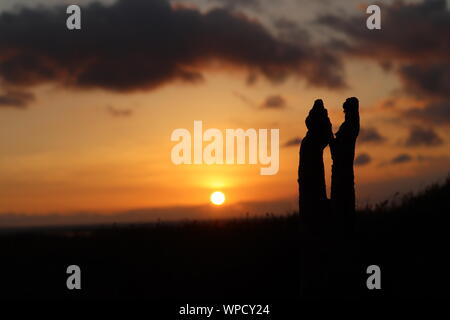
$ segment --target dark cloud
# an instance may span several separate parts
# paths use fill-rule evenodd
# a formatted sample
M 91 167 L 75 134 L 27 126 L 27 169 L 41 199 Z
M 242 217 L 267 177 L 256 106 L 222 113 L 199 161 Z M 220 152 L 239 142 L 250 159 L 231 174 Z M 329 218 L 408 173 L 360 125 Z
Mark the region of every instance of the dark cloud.
M 400 154 L 392 159 L 390 162 L 390 163 L 395 164 L 397 164 L 410 162 L 414 159 L 408 154 L 403 153 L 405 154 Z
M 368 15 L 362 14 L 357 16 L 335 15 L 325 15 L 319 18 L 318 22 L 346 35 L 346 40 L 340 40 L 335 48 L 346 54 L 375 60 L 388 71 L 396 72 L 403 84 L 403 89 L 408 93 L 432 103 L 441 103 L 450 107 L 450 65 L 449 61 L 450 43 L 450 14 L 446 0 L 430 0 L 421 2 L 409 3 L 402 1 L 396 1 L 391 4 L 379 4 L 382 12 L 382 20 L 381 31 L 373 31 L 365 28 L 365 20 Z M 442 111 L 442 109 L 429 109 L 428 111 Z
M 267 97 L 265 101 L 262 103 L 261 108 L 264 109 L 282 109 L 286 107 L 287 105 L 286 101 L 282 96 L 278 95 L 274 95 Z
M 365 153 L 362 153 L 357 156 L 356 157 L 354 161 L 354 165 L 359 166 L 363 166 L 369 164 L 372 160 L 372 159 L 369 154 Z
M 257 10 L 261 8 L 261 0 L 209 0 L 209 2 L 217 3 L 224 7 L 231 9 L 244 8 L 248 8 L 255 9 Z
M 382 105 L 383 108 L 388 108 L 386 109 L 393 108 L 396 106 L 396 101 L 393 99 L 389 99 L 385 101 Z
M 302 140 L 300 137 L 295 137 L 287 141 L 283 144 L 283 147 L 298 147 L 300 144 Z
M 346 86 L 342 76 L 343 69 L 340 60 L 333 54 L 306 42 L 294 45 L 275 38 L 266 28 L 256 21 L 222 8 L 202 13 L 197 8 L 182 6 L 171 6 L 167 0 L 119 0 L 111 5 L 93 3 L 82 7 L 82 30 L 68 31 L 65 25 L 67 16 L 65 7 L 23 9 L 16 12 L 5 12 L 0 15 L 0 78 L 6 85 L 29 86 L 47 82 L 78 88 L 99 88 L 123 92 L 142 89 L 151 89 L 173 81 L 196 83 L 203 80 L 202 73 L 210 63 L 221 63 L 224 69 L 230 66 L 255 75 L 260 75 L 274 82 L 281 82 L 289 76 L 296 76 L 307 80 L 310 85 L 334 88 Z
M 341 44 L 341 48 L 345 48 L 349 53 L 375 59 L 382 63 L 398 61 L 420 62 L 426 59 L 428 62 L 447 61 L 450 44 L 448 40 L 450 33 L 450 13 L 447 9 L 446 0 L 432 0 L 415 3 L 406 3 L 402 1 L 397 1 L 390 5 L 386 4 L 379 4 L 382 12 L 382 20 L 381 31 L 375 32 L 366 28 L 367 15 L 363 13 L 357 16 L 335 15 L 324 15 L 318 18 L 317 21 L 347 35 L 350 40 Z
M 413 126 L 410 130 L 409 135 L 405 142 L 405 146 L 411 147 L 424 146 L 437 146 L 442 145 L 443 141 L 435 131 L 431 128 L 425 128 L 417 126 Z
M 380 134 L 376 128 L 370 127 L 368 128 L 361 128 L 358 137 L 358 143 L 381 143 L 386 141 L 386 138 Z
M 134 112 L 130 109 L 119 109 L 111 106 L 107 106 L 107 111 L 111 116 L 116 117 L 128 117 L 132 115 L 133 113 Z
M 31 102 L 35 100 L 35 96 L 32 93 L 28 92 L 13 90 L 7 90 L 4 94 L 0 94 L 0 107 L 7 107 L 24 108 Z
M 450 101 L 446 102 L 442 101 L 428 104 L 423 108 L 414 108 L 403 111 L 402 115 L 409 118 L 416 119 L 420 120 L 426 123 L 438 125 L 450 125 Z
M 439 63 L 431 64 L 423 63 L 420 65 L 416 64 L 412 65 L 405 65 L 399 68 L 399 74 L 406 86 L 406 87 L 411 93 L 420 97 L 444 98 L 450 100 L 450 63 Z

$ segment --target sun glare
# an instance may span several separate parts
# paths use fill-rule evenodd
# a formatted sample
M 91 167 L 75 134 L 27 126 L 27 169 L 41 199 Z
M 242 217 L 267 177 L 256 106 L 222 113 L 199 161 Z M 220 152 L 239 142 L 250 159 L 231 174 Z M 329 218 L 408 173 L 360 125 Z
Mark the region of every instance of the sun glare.
M 225 196 L 223 192 L 217 191 L 215 192 L 213 192 L 210 197 L 210 201 L 215 205 L 222 205 L 225 201 Z

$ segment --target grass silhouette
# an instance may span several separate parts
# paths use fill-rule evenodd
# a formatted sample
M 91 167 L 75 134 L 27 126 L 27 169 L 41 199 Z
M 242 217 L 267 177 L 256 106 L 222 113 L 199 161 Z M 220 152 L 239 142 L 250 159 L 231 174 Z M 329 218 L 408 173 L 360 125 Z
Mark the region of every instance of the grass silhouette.
M 435 184 L 416 194 L 410 194 L 358 211 L 355 237 L 351 243 L 354 260 L 348 264 L 345 256 L 330 255 L 332 238 L 326 231 L 315 234 L 312 238 L 304 236 L 309 232 L 296 212 L 282 217 L 270 214 L 265 217 L 214 221 L 194 221 L 178 223 L 161 223 L 126 225 L 114 225 L 110 227 L 87 227 L 57 228 L 4 234 L 0 236 L 2 298 L 67 298 L 72 299 L 123 298 L 174 299 L 293 299 L 330 297 L 343 298 L 347 297 L 360 299 L 376 297 L 448 297 L 447 274 L 450 266 L 447 258 L 450 194 L 450 177 L 442 185 Z M 72 264 L 80 265 L 82 272 L 82 291 L 70 291 L 66 289 L 66 267 Z M 366 287 L 366 267 L 372 264 L 380 265 L 382 290 L 369 292 Z M 319 288 L 312 297 L 301 291 L 301 279 L 315 279 L 319 270 L 328 272 L 329 278 L 320 280 Z M 313 253 L 325 250 L 326 259 L 308 261 L 310 268 L 307 274 L 302 266 L 305 249 Z M 340 274 L 351 272 L 356 290 L 346 296 L 346 275 Z

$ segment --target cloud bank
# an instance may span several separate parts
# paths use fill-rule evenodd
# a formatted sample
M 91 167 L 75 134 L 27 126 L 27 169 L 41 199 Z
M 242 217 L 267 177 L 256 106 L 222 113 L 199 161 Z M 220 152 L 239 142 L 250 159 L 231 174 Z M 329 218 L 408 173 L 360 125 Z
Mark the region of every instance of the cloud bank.
M 43 83 L 55 83 L 62 86 L 86 89 L 95 88 L 120 92 L 139 90 L 149 90 L 174 81 L 197 83 L 203 81 L 203 72 L 212 64 L 240 70 L 248 74 L 259 75 L 273 82 L 280 82 L 292 75 L 304 79 L 311 85 L 332 88 L 345 87 L 341 62 L 335 55 L 306 41 L 296 45 L 279 40 L 257 21 L 224 8 L 216 8 L 204 13 L 194 7 L 172 5 L 167 0 L 119 0 L 111 5 L 93 3 L 82 7 L 82 30 L 68 31 L 65 25 L 67 15 L 64 6 L 28 8 L 13 12 L 3 12 L 0 16 L 0 80 L 5 87 L 23 88 Z
M 450 43 L 450 14 L 446 0 L 427 0 L 420 2 L 409 3 L 402 1 L 396 1 L 391 4 L 380 4 L 382 11 L 382 29 L 378 32 L 373 32 L 364 27 L 367 16 L 363 14 L 355 16 L 327 14 L 318 18 L 317 22 L 345 35 L 345 39 L 336 41 L 336 49 L 346 56 L 363 58 L 375 61 L 389 70 L 396 73 L 403 85 L 403 91 L 409 95 L 423 100 L 428 104 L 422 109 L 408 111 L 403 115 L 437 125 L 447 125 L 450 121 L 450 65 L 449 61 Z

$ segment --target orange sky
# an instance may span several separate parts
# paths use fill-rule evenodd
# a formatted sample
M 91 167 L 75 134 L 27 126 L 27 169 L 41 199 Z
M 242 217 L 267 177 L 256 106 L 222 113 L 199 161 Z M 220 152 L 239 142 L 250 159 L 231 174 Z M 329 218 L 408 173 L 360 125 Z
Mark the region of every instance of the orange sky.
M 296 136 L 302 137 L 305 132 L 304 119 L 314 98 L 323 97 L 335 127 L 342 121 L 341 101 L 354 92 L 360 92 L 362 126 L 376 122 L 378 114 L 391 112 L 377 107 L 387 93 L 380 90 L 376 95 L 367 91 L 370 85 L 359 87 L 357 74 L 354 83 L 359 88 L 331 94 L 305 88 L 303 82 L 291 81 L 275 88 L 265 82 L 248 88 L 239 75 L 223 73 L 207 73 L 207 84 L 191 86 L 170 85 L 154 92 L 122 95 L 94 91 L 88 92 L 75 92 L 44 87 L 36 88 L 37 102 L 27 110 L 1 109 L 1 149 L 6 151 L 1 156 L 0 209 L 5 212 L 62 212 L 82 210 L 114 210 L 144 207 L 201 204 L 207 202 L 210 192 L 216 189 L 225 191 L 229 202 L 270 200 L 295 197 L 297 192 L 296 173 L 298 162 L 298 147 L 282 147 L 284 142 Z M 170 133 L 177 128 L 193 129 L 193 120 L 203 120 L 204 128 L 280 128 L 280 170 L 275 176 L 259 176 L 259 165 L 174 165 L 170 158 L 171 148 L 176 144 L 170 141 Z M 366 187 L 358 193 L 361 200 L 377 200 L 390 193 L 371 189 L 370 183 L 413 177 L 421 173 L 424 181 L 433 180 L 435 171 L 445 174 L 448 163 L 445 158 L 431 165 L 427 162 L 379 166 L 383 161 L 387 161 L 405 149 L 395 144 L 406 135 L 407 130 L 394 124 L 378 126 L 383 135 L 390 137 L 390 143 L 383 145 L 358 145 L 357 152 L 370 152 L 375 160 L 366 166 L 356 168 L 357 183 Z M 287 102 L 286 110 L 260 110 L 245 104 L 236 97 L 235 92 L 243 93 L 258 104 L 271 94 L 281 94 Z M 132 109 L 132 116 L 114 117 L 108 114 L 107 105 L 120 109 Z M 379 69 L 369 67 L 373 83 L 378 76 L 380 84 L 388 80 Z M 445 146 L 426 152 L 437 157 L 450 156 Z M 330 168 L 329 151 L 325 150 L 326 167 Z
M 0 107 L 0 212 L 43 214 L 51 212 L 65 213 L 81 211 L 107 212 L 149 207 L 187 206 L 208 203 L 211 191 L 220 190 L 226 193 L 228 205 L 246 201 L 272 201 L 289 198 L 295 204 L 297 192 L 298 147 L 283 147 L 284 142 L 305 135 L 304 119 L 315 98 L 322 98 L 328 111 L 335 131 L 343 120 L 342 103 L 348 96 L 358 96 L 360 103 L 362 128 L 375 127 L 381 135 L 388 138 L 382 143 L 359 143 L 356 154 L 368 153 L 372 159 L 370 163 L 356 167 L 357 196 L 359 205 L 384 199 L 397 191 L 403 192 L 418 188 L 445 176 L 449 172 L 450 154 L 447 142 L 450 136 L 448 127 L 434 128 L 445 143 L 434 147 L 422 146 L 412 148 L 403 144 L 413 123 L 397 120 L 399 111 L 414 106 L 422 107 L 424 102 L 412 96 L 395 93 L 403 86 L 397 74 L 386 71 L 374 61 L 362 58 L 352 57 L 344 60 L 348 89 L 333 90 L 311 86 L 303 79 L 291 78 L 277 85 L 262 78 L 252 85 L 246 84 L 246 72 L 226 67 L 205 68 L 202 73 L 205 80 L 201 83 L 191 84 L 172 82 L 155 89 L 121 93 L 100 89 L 83 90 L 63 87 L 53 83 L 36 84 L 29 88 L 36 98 L 26 109 Z M 171 148 L 176 144 L 170 141 L 171 132 L 177 128 L 193 129 L 193 120 L 202 120 L 204 128 L 280 128 L 280 168 L 278 174 L 271 176 L 259 176 L 260 165 L 174 165 L 170 158 Z M 259 107 L 268 96 L 282 96 L 286 102 L 285 108 L 270 110 Z M 331 163 L 328 148 L 324 151 L 328 187 Z M 413 160 L 395 164 L 391 160 L 403 153 L 410 155 Z M 395 101 L 395 108 L 382 107 L 389 98 Z M 124 115 L 112 114 L 111 109 L 126 111 Z

